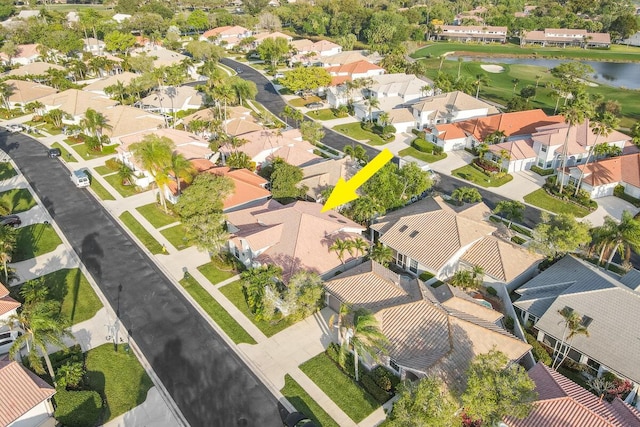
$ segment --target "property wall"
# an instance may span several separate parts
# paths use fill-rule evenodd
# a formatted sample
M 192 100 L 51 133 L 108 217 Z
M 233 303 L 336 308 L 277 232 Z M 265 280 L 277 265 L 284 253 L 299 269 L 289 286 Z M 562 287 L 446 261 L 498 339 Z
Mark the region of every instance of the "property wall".
M 399 123 L 394 123 L 393 125 L 396 129 L 396 133 L 399 133 L 410 132 L 414 125 L 413 121 L 409 122 Z
M 466 147 L 467 143 L 467 142 L 466 138 L 459 138 L 455 139 L 451 139 L 443 141 L 444 143 L 443 148 L 445 152 L 460 150 L 462 150 Z M 442 141 L 443 140 L 438 140 L 438 142 Z
M 614 188 L 618 185 L 618 181 L 614 183 L 612 183 L 594 187 L 592 187 L 587 184 L 581 184 L 581 188 L 590 193 L 592 199 L 596 199 L 601 197 L 612 196 L 614 192 Z
M 627 183 L 624 183 L 625 189 L 625 193 L 633 197 L 638 198 L 640 199 L 640 188 L 639 188 Z

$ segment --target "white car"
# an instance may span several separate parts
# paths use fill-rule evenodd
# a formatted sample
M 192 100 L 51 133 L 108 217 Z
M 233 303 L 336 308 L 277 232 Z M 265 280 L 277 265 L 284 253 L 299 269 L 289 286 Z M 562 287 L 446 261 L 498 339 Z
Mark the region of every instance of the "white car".
M 0 333 L 0 354 L 4 354 L 9 352 L 14 343 L 18 337 L 22 335 L 21 331 L 12 330 Z
M 9 131 L 14 133 L 23 131 L 25 127 L 19 124 L 8 124 L 10 125 L 6 125 L 6 129 Z

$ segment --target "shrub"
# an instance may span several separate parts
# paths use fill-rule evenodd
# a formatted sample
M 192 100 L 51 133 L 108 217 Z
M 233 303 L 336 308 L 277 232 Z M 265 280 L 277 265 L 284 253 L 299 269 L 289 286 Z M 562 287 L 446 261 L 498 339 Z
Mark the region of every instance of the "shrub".
M 434 277 L 434 275 L 430 273 L 425 271 L 419 275 L 419 279 L 423 281 L 427 281 Z
M 331 343 L 327 348 L 325 351 L 326 355 L 333 361 L 338 364 L 340 348 L 336 343 Z
M 438 155 L 442 154 L 444 150 L 443 147 L 437 146 L 438 145 L 433 145 L 433 150 L 434 154 Z
M 367 373 L 362 376 L 361 381 L 360 381 L 363 387 L 368 393 L 372 395 L 377 402 L 381 404 L 385 403 L 391 397 L 389 393 L 379 387 L 369 373 Z
M 395 134 L 397 130 L 393 125 L 387 125 L 383 127 L 382 132 L 384 134 Z
M 527 341 L 532 347 L 532 352 L 534 357 L 537 361 L 541 362 L 547 366 L 551 366 L 552 361 L 551 357 L 542 344 L 532 335 L 525 331 L 525 336 Z
M 486 289 L 486 290 L 489 295 L 496 296 L 497 294 L 497 293 L 496 289 L 490 286 L 489 285 Z
M 640 208 L 640 199 L 637 199 L 629 195 L 624 192 L 624 186 L 620 185 L 619 185 L 614 188 L 614 196 L 615 196 L 629 202 L 635 206 Z
M 554 169 L 543 169 L 539 167 L 534 165 L 535 166 L 531 166 L 530 170 L 535 173 L 536 173 L 541 176 L 546 176 L 551 175 L 554 173 Z
M 432 153 L 434 150 L 435 145 L 423 139 L 419 138 L 414 140 L 411 144 L 411 146 L 419 151 L 427 153 Z
M 515 328 L 515 322 L 513 318 L 514 317 L 508 316 L 505 319 L 505 328 L 511 332 L 513 333 L 513 332 Z
M 619 379 L 614 373 L 607 371 L 602 374 L 602 377 L 605 381 L 613 383 L 614 382 Z
M 363 121 L 361 124 L 361 128 L 364 130 L 372 132 L 374 127 L 374 124 L 368 121 Z
M 512 236 L 510 240 L 515 243 L 519 245 L 525 244 L 526 240 L 518 236 Z
M 57 420 L 64 425 L 70 427 L 80 427 L 93 426 L 97 424 L 102 412 L 102 400 L 97 391 L 74 391 L 58 390 L 54 398 L 56 402 L 56 409 L 54 415 Z
M 105 166 L 109 169 L 115 171 L 119 170 L 120 169 L 121 163 L 120 161 L 114 158 L 112 158 L 105 161 Z
M 377 365 L 371 372 L 372 377 L 378 386 L 384 390 L 388 392 L 395 392 L 397 386 L 400 382 L 400 378 L 399 378 L 394 374 L 382 365 Z
M 84 362 L 84 355 L 82 351 L 80 346 L 76 344 L 76 345 L 54 353 L 50 355 L 50 359 L 54 370 L 68 363 Z

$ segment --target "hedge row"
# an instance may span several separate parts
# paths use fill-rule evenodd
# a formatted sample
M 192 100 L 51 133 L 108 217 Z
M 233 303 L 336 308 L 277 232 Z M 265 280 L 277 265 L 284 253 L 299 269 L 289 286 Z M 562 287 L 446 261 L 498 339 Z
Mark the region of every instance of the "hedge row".
M 532 172 L 536 173 L 541 176 L 546 176 L 554 174 L 555 170 L 553 169 L 543 169 L 537 166 L 533 165 L 530 169 Z
M 58 390 L 54 398 L 57 404 L 54 416 L 62 425 L 69 427 L 88 427 L 97 425 L 102 412 L 103 402 L 98 392 L 94 391 L 76 391 Z
M 421 138 L 418 138 L 411 142 L 411 146 L 419 151 L 429 154 L 433 153 L 437 154 L 441 154 L 443 152 L 443 148 Z
M 548 366 L 551 366 L 552 361 L 550 356 L 544 346 L 532 335 L 525 331 L 525 336 L 528 342 L 532 347 L 532 352 L 534 357 L 536 361 L 539 361 Z

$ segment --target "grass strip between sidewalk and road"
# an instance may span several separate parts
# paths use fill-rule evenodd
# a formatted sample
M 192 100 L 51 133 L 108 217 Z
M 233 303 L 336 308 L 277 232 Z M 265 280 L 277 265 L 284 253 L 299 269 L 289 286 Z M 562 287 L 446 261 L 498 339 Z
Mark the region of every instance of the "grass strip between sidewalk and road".
M 112 174 L 114 175 L 109 175 L 104 177 L 105 181 L 106 181 L 123 197 L 127 197 L 135 195 L 140 193 L 139 187 L 132 185 L 126 185 L 128 186 L 123 185 L 121 177 L 116 174 Z
M 160 232 L 178 251 L 186 249 L 194 244 L 186 236 L 186 232 L 182 224 L 178 224 L 178 225 L 168 228 L 161 230 Z
M 215 285 L 236 275 L 238 271 L 233 264 L 227 263 L 219 259 L 212 259 L 211 261 L 198 267 L 198 271 L 204 275 L 211 283 Z
M 250 334 L 244 330 L 240 324 L 199 284 L 191 275 L 182 279 L 179 283 L 211 318 L 227 335 L 236 344 L 244 343 L 251 344 L 256 344 L 256 342 Z
M 60 144 L 60 143 L 56 142 L 51 145 L 51 148 L 56 148 L 60 149 L 61 153 L 61 157 L 64 161 L 69 162 L 77 162 L 77 159 L 64 147 Z
M 283 395 L 298 411 L 303 413 L 317 425 L 325 427 L 340 427 L 330 416 L 289 374 L 285 374 L 285 385 L 280 391 Z
M 524 200 L 525 202 L 535 206 L 552 212 L 557 214 L 568 213 L 580 218 L 587 216 L 591 212 L 586 208 L 582 207 L 575 204 L 566 202 L 555 198 L 551 196 L 543 189 L 539 189 L 524 196 Z
M 241 279 L 219 288 L 220 292 L 231 302 L 257 327 L 268 337 L 272 336 L 295 323 L 290 317 L 270 320 L 256 320 L 255 317 L 248 307 L 244 294 Z
M 115 200 L 115 197 L 97 180 L 88 173 L 90 181 L 90 187 L 96 194 L 101 200 Z
M 140 223 L 130 212 L 126 211 L 121 214 L 119 218 L 129 229 L 144 245 L 152 254 L 158 254 L 162 253 L 162 246 Z
M 155 228 L 160 228 L 171 224 L 179 221 L 179 217 L 164 212 L 163 208 L 159 204 L 155 203 L 151 203 L 136 208 L 139 213 Z
M 364 419 L 377 409 L 380 405 L 362 388 L 351 378 L 338 368 L 332 360 L 323 352 L 304 363 L 299 367 L 323 392 L 355 422 L 358 423 Z

